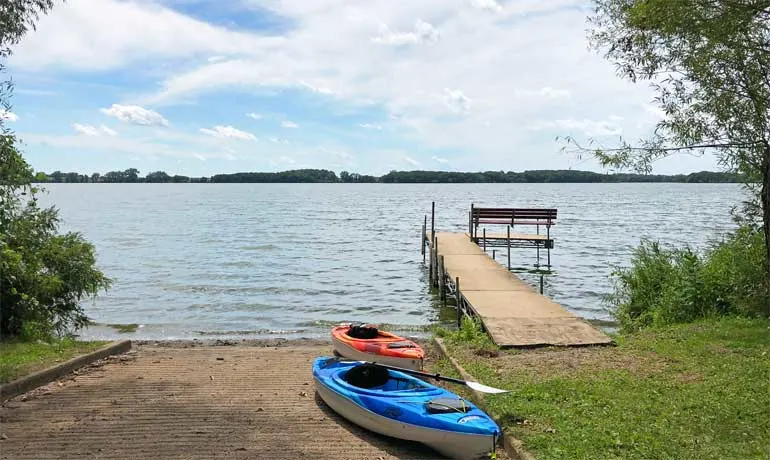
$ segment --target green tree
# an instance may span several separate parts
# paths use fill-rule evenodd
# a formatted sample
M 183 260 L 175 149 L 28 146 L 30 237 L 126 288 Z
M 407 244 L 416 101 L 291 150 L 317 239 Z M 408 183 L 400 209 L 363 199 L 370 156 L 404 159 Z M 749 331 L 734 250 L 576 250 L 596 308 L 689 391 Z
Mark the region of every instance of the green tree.
M 31 184 L 34 179 L 33 170 L 18 150 L 16 137 L 0 120 L 0 339 L 21 335 L 42 336 L 65 332 L 84 326 L 88 320 L 79 302 L 84 298 L 95 296 L 100 289 L 109 287 L 111 280 L 95 267 L 94 247 L 79 234 L 71 232 L 62 235 L 57 232 L 59 217 L 56 208 L 40 208 L 37 197 L 40 190 Z M 10 49 L 33 24 L 39 14 L 47 12 L 52 6 L 52 1 L 36 0 L 8 0 L 0 3 L 0 59 L 4 59 L 11 54 Z M 0 86 L 0 104 L 8 110 L 12 86 L 8 80 Z M 5 64 L 0 62 L 0 72 L 5 72 Z
M 126 169 L 123 173 L 124 181 L 133 183 L 138 182 L 139 178 L 139 172 L 137 169 L 133 168 L 128 168 L 130 169 Z
M 145 179 L 145 182 L 158 183 L 171 182 L 171 177 L 166 172 L 162 171 L 158 171 L 154 172 L 148 173 Z
M 656 91 L 655 101 L 665 115 L 651 136 L 632 145 L 623 139 L 616 149 L 594 149 L 582 146 L 573 138 L 567 138 L 567 148 L 577 147 L 578 153 L 591 153 L 605 166 L 634 169 L 649 174 L 654 161 L 678 152 L 697 154 L 714 153 L 724 168 L 744 174 L 752 197 L 743 210 L 748 221 L 760 223 L 764 235 L 765 273 L 770 279 L 770 0 L 594 0 L 595 7 L 589 39 L 595 49 L 603 51 L 606 58 L 615 64 L 620 76 L 633 82 L 648 81 Z

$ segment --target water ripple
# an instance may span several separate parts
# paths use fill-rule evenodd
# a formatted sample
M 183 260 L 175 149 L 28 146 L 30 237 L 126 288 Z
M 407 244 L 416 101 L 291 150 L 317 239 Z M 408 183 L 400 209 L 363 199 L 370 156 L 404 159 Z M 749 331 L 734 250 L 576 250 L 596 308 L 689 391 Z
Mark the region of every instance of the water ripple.
M 704 245 L 715 233 L 732 229 L 730 207 L 742 199 L 740 187 L 732 184 L 171 184 L 50 184 L 41 200 L 60 209 L 64 230 L 80 231 L 96 245 L 99 266 L 116 281 L 107 294 L 82 304 L 91 318 L 102 324 L 139 323 L 136 339 L 242 336 L 327 336 L 330 325 L 348 321 L 364 321 L 389 325 L 393 330 L 420 335 L 435 321 L 451 321 L 429 294 L 418 237 L 426 213 L 430 217 L 431 199 L 436 201 L 436 231 L 466 231 L 467 214 L 471 201 L 481 206 L 557 207 L 560 213 L 552 233 L 556 243 L 551 258 L 556 274 L 545 281 L 545 293 L 577 314 L 589 318 L 607 318 L 601 298 L 611 287 L 608 276 L 615 264 L 628 264 L 633 248 L 645 237 L 680 244 Z M 512 264 L 529 271 L 537 260 L 534 250 L 512 251 Z M 117 337 L 110 328 L 89 328 L 92 337 Z M 519 275 L 530 285 L 539 286 L 538 277 L 527 273 Z M 499 263 L 506 264 L 504 251 L 497 251 Z

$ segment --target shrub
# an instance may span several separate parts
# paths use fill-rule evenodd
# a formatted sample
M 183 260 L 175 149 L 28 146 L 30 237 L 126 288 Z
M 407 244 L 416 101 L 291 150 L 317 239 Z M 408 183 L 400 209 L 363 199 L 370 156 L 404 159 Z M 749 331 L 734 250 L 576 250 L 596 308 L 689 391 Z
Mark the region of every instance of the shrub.
M 762 233 L 751 227 L 742 227 L 721 241 L 714 243 L 700 254 L 687 246 L 680 248 L 663 245 L 655 241 L 643 240 L 633 254 L 630 267 L 617 269 L 612 275 L 614 282 L 613 292 L 605 298 L 611 310 L 625 332 L 646 327 L 688 322 L 701 318 L 730 315 L 753 316 L 770 316 L 770 290 L 764 272 L 764 238 Z
M 0 136 L 0 338 L 5 339 L 12 337 L 37 338 L 62 334 L 82 327 L 89 322 L 80 303 L 83 298 L 95 296 L 100 289 L 109 287 L 111 280 L 95 267 L 94 247 L 78 233 L 58 234 L 59 217 L 56 208 L 39 208 L 36 196 L 39 190 L 31 185 L 32 170 L 15 147 L 15 137 L 3 132 Z

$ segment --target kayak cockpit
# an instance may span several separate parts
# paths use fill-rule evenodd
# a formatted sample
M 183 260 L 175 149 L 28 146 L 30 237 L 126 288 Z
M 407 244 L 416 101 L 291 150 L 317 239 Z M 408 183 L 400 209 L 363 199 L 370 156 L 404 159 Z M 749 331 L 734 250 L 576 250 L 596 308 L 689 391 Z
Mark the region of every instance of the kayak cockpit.
M 368 363 L 364 363 L 340 371 L 333 377 L 336 383 L 354 393 L 375 395 L 379 397 L 399 397 L 418 394 L 425 395 L 440 394 L 441 390 L 417 378 L 401 373 L 395 375 L 385 368 Z
M 432 388 L 418 379 L 407 376 L 400 377 L 392 375 L 386 368 L 366 363 L 355 366 L 340 374 L 340 377 L 349 384 L 358 388 L 376 390 L 382 392 L 390 392 L 422 389 L 427 390 Z

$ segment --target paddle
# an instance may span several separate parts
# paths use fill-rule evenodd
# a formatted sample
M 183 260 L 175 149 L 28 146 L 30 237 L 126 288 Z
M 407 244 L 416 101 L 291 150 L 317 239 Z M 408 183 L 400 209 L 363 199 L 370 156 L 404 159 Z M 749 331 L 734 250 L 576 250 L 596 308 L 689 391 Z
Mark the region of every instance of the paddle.
M 433 378 L 437 380 L 442 380 L 468 386 L 470 388 L 480 392 L 494 394 L 506 393 L 510 391 L 492 387 L 473 381 L 467 381 L 455 378 L 443 376 L 437 373 L 435 374 L 392 366 L 374 362 L 367 361 L 345 360 L 340 360 L 340 362 L 355 362 L 363 364 L 369 364 L 388 369 L 425 377 Z

